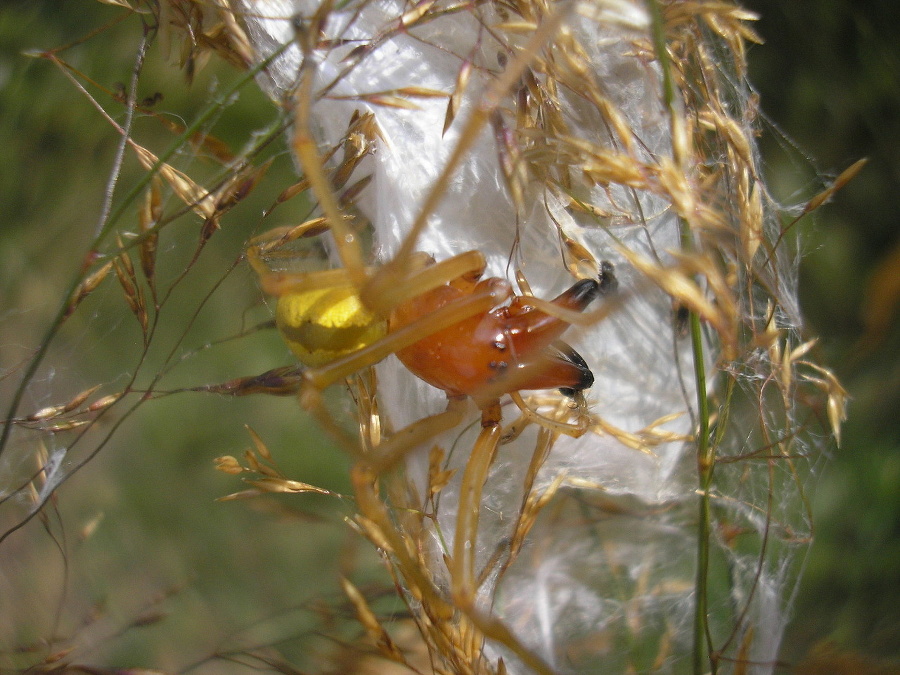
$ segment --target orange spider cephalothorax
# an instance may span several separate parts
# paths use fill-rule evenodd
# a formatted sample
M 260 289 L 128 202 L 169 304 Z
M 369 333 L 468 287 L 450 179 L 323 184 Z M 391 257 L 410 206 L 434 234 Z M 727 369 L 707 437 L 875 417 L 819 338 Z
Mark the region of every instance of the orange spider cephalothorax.
M 558 339 L 570 324 L 533 307 L 528 296 L 513 296 L 509 282 L 498 278 L 478 280 L 479 274 L 459 278 L 400 305 L 391 313 L 390 326 L 392 331 L 421 319 L 431 312 L 464 296 L 491 286 L 513 299 L 508 304 L 496 307 L 485 314 L 477 315 L 435 333 L 397 352 L 399 359 L 415 375 L 452 396 L 470 396 L 478 400 L 489 392 L 488 400 L 518 390 L 560 389 L 564 394 L 570 395 L 591 387 L 594 377 L 579 353 Z M 580 311 L 601 294 L 614 289 L 616 283 L 611 264 L 604 261 L 599 279 L 580 280 L 551 302 L 563 308 Z

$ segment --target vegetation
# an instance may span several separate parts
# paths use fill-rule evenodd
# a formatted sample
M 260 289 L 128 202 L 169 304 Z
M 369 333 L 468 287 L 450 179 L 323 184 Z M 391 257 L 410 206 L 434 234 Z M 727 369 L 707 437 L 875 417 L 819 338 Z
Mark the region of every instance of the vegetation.
M 8 160 L 0 182 L 4 214 L 0 242 L 0 374 L 6 409 L 38 348 L 48 350 L 26 389 L 0 461 L 4 477 L 2 569 L 0 630 L 0 669 L 50 669 L 67 664 L 155 668 L 168 672 L 216 672 L 244 666 L 348 672 L 366 659 L 357 619 L 371 606 L 375 623 L 362 624 L 375 637 L 386 617 L 409 615 L 373 548 L 347 522 L 361 507 L 351 496 L 350 457 L 287 395 L 296 389 L 298 372 L 275 330 L 243 253 L 248 241 L 279 223 L 307 220 L 307 203 L 282 196 L 296 181 L 287 130 L 294 118 L 271 104 L 252 82 L 251 61 L 238 42 L 221 38 L 190 52 L 179 29 L 150 31 L 144 57 L 138 20 L 114 5 L 30 2 L 14 4 L 0 15 L 4 84 L 0 133 Z M 896 291 L 897 245 L 885 176 L 896 174 L 889 86 L 898 62 L 879 38 L 878 8 L 853 9 L 855 33 L 839 34 L 841 3 L 825 2 L 813 17 L 794 18 L 795 38 L 782 44 L 766 18 L 757 27 L 770 44 L 750 51 L 751 77 L 762 91 L 762 108 L 778 122 L 764 139 L 766 180 L 782 203 L 805 203 L 832 182 L 827 178 L 866 154 L 871 162 L 827 207 L 793 225 L 805 238 L 800 299 L 814 333 L 824 335 L 816 359 L 833 365 L 854 399 L 840 450 L 823 472 L 814 503 L 816 538 L 781 658 L 814 671 L 822 661 L 872 669 L 897 658 L 899 616 L 890 599 L 896 591 L 897 450 Z M 267 480 L 252 487 L 312 493 L 225 502 L 214 501 L 241 488 L 234 478 L 211 469 L 219 455 L 232 455 Z M 775 50 L 806 43 L 831 46 L 808 65 L 785 69 Z M 390 638 L 412 661 L 419 646 L 409 622 L 400 622 Z M 355 420 L 347 397 L 334 390 L 321 405 L 337 419 Z M 149 181 L 147 148 L 181 171 Z M 129 128 L 144 152 L 123 146 L 116 126 Z M 218 189 L 216 203 L 199 206 L 200 185 Z M 764 17 L 791 10 L 757 4 Z M 111 253 L 107 264 L 95 264 L 92 252 Z M 787 138 L 821 160 L 815 166 Z M 140 104 L 132 115 L 125 102 L 130 95 Z M 411 586 L 403 565 L 392 572 Z M 321 488 L 308 492 L 290 479 Z

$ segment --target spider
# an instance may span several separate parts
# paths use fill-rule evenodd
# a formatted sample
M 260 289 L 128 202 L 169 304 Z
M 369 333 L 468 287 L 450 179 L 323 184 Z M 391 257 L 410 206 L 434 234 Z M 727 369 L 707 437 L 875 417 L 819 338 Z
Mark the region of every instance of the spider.
M 617 288 L 613 265 L 602 261 L 597 279 L 582 279 L 548 303 L 530 295 L 514 295 L 510 282 L 496 277 L 482 278 L 486 262 L 479 252 L 471 251 L 438 263 L 421 252 L 411 256 L 407 279 L 397 283 L 394 308 L 383 314 L 367 308 L 346 270 L 334 270 L 295 277 L 262 272 L 263 287 L 277 295 L 276 322 L 288 346 L 309 368 L 305 371 L 306 395 L 300 398 L 313 413 L 323 410 L 316 395 L 325 386 L 375 363 L 392 353 L 417 377 L 446 392 L 450 403 L 446 412 L 419 420 L 378 444 L 377 454 L 356 453 L 361 461 L 354 468 L 353 479 L 360 507 L 389 540 L 397 535 L 377 495 L 377 477 L 425 441 L 458 426 L 463 418 L 458 402 L 470 396 L 482 410 L 481 428 L 463 472 L 450 568 L 453 604 L 472 616 L 478 586 L 474 554 L 481 504 L 481 492 L 500 441 L 500 397 L 508 393 L 527 418 L 554 432 L 578 436 L 587 431 L 587 424 L 570 424 L 542 416 L 527 407 L 518 391 L 534 389 L 558 389 L 584 407 L 582 391 L 593 384 L 593 375 L 582 357 L 559 338 L 571 322 L 592 300 Z M 260 271 L 265 243 L 257 242 L 248 249 L 249 258 Z M 336 434 L 342 434 L 328 415 L 318 414 L 319 422 Z M 394 552 L 406 550 L 401 538 L 391 542 Z
M 569 325 L 566 312 L 582 312 L 595 298 L 615 290 L 617 283 L 612 264 L 603 260 L 597 279 L 581 279 L 551 301 L 542 301 L 530 295 L 515 295 L 508 280 L 495 277 L 484 278 L 485 260 L 478 251 L 470 251 L 437 264 L 429 254 L 413 253 L 408 279 L 398 287 L 413 289 L 398 296 L 394 307 L 383 316 L 368 308 L 342 269 L 296 276 L 267 272 L 262 257 L 287 240 L 269 235 L 254 241 L 248 249 L 249 258 L 261 276 L 264 288 L 277 296 L 276 323 L 282 337 L 307 370 L 305 380 L 320 389 L 393 353 L 409 371 L 454 399 L 472 398 L 482 411 L 482 426 L 499 424 L 499 399 L 507 393 L 518 399 L 517 391 L 554 389 L 581 402 L 582 392 L 592 386 L 594 377 L 583 357 L 560 338 Z M 319 222 L 291 231 L 289 238 L 322 232 Z M 556 429 L 576 435 L 580 430 L 554 424 Z

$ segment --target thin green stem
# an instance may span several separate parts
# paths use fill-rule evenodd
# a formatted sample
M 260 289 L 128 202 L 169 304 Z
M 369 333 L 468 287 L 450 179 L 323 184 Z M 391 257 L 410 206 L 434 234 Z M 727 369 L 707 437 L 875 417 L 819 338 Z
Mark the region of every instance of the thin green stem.
M 700 491 L 697 542 L 697 565 L 695 587 L 696 598 L 694 628 L 694 671 L 696 675 L 703 673 L 704 650 L 703 645 L 708 643 L 708 573 L 709 569 L 711 522 L 709 489 L 712 483 L 715 463 L 714 445 L 710 443 L 710 417 L 709 400 L 706 390 L 706 370 L 704 361 L 703 342 L 699 315 L 692 312 L 690 319 L 691 336 L 699 414 L 697 446 L 698 472 Z M 712 662 L 712 673 L 716 671 L 715 663 Z
M 695 600 L 693 663 L 693 672 L 698 675 L 706 672 L 705 664 L 709 665 L 712 673 L 716 673 L 716 662 L 709 657 L 711 650 L 708 623 L 708 581 L 710 554 L 711 516 L 709 490 L 712 484 L 715 462 L 715 445 L 710 442 L 710 411 L 702 330 L 699 315 L 692 311 L 689 318 L 698 413 L 697 428 L 697 459 L 699 492 L 697 546 L 697 562 L 695 582 Z M 659 61 L 662 78 L 664 104 L 669 114 L 676 163 L 682 168 L 685 158 L 681 156 L 677 135 L 682 127 L 670 67 L 663 20 L 658 0 L 647 0 L 647 6 L 651 16 L 651 29 L 655 52 Z M 695 243 L 689 223 L 682 216 L 679 221 L 681 245 L 685 252 L 695 251 Z

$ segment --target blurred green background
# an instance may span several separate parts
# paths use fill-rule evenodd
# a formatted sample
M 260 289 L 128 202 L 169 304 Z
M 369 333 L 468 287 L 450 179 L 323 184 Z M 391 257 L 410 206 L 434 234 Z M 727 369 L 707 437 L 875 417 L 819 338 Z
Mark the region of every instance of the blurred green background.
M 333 561 L 360 585 L 381 579 L 375 556 L 340 523 L 350 508 L 336 499 L 306 497 L 256 504 L 213 500 L 242 488 L 238 479 L 212 470 L 215 455 L 240 453 L 250 445 L 245 423 L 261 434 L 287 475 L 346 493 L 346 461 L 301 413 L 292 398 L 233 398 L 184 392 L 143 404 L 113 435 L 114 442 L 63 485 L 46 522 L 33 521 L 0 545 L 0 671 L 33 658 L 9 653 L 26 645 L 43 655 L 40 640 L 54 634 L 57 649 L 75 645 L 82 660 L 215 673 L 236 656 L 211 661 L 210 655 L 230 652 L 274 644 L 296 664 L 310 664 L 337 645 L 307 639 L 315 626 L 341 624 L 321 598 L 339 597 Z M 805 238 L 801 293 L 810 334 L 820 335 L 823 352 L 853 396 L 842 448 L 824 470 L 814 499 L 817 533 L 785 644 L 784 660 L 796 663 L 823 642 L 887 665 L 900 663 L 900 337 L 895 314 L 872 314 L 872 307 L 896 307 L 888 285 L 872 280 L 900 277 L 897 201 L 900 183 L 900 65 L 895 2 L 753 0 L 746 5 L 763 15 L 756 28 L 767 43 L 750 49 L 751 78 L 759 93 L 769 129 L 761 139 L 768 181 L 785 204 L 800 201 L 862 156 L 870 159 L 866 169 L 827 206 L 800 224 Z M 0 8 L 0 372 L 4 411 L 23 364 L 43 335 L 94 233 L 118 139 L 113 130 L 49 61 L 22 56 L 22 52 L 67 44 L 120 15 L 120 11 L 89 0 L 20 0 Z M 274 331 L 243 331 L 269 316 L 246 265 L 228 272 L 252 234 L 303 218 L 302 206 L 285 204 L 271 223 L 259 216 L 289 182 L 291 161 L 281 146 L 265 150 L 274 159 L 269 178 L 227 220 L 195 263 L 189 263 L 200 233 L 194 216 L 165 230 L 158 276 L 171 282 L 187 267 L 191 275 L 169 297 L 151 351 L 141 359 L 141 333 L 110 278 L 64 328 L 21 407 L 28 413 L 99 383 L 116 392 L 135 371 L 139 388 L 166 367 L 159 389 L 211 384 L 291 362 Z M 211 94 L 226 91 L 240 75 L 212 63 L 189 85 L 171 80 L 178 49 L 165 53 L 162 39 L 150 50 L 139 95 L 161 94 L 167 118 L 192 120 Z M 134 20 L 61 54 L 105 86 L 128 82 L 139 37 Z M 276 122 L 277 114 L 254 86 L 247 86 L 218 113 L 212 132 L 235 152 L 248 143 L 247 132 Z M 175 135 L 148 115 L 135 121 L 136 136 L 154 150 L 168 147 Z M 174 162 L 195 176 L 213 175 L 215 166 L 184 153 Z M 118 196 L 142 173 L 128 153 Z M 123 109 L 92 87 L 101 104 L 121 123 Z M 0 463 L 8 462 L 24 439 Z

